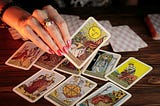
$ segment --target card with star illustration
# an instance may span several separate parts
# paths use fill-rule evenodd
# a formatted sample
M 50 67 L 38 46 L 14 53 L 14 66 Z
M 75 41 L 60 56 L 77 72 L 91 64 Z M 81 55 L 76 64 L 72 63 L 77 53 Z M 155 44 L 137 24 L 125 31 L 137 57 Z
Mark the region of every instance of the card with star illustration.
M 83 67 L 92 56 L 94 54 L 98 51 L 103 44 L 107 42 L 110 37 L 110 33 L 100 24 L 92 17 L 89 17 L 77 31 L 75 32 L 71 38 L 72 42 L 71 48 L 69 49 L 69 53 L 64 55 L 75 67 L 79 68 L 79 69 Z
M 44 98 L 57 106 L 73 106 L 81 99 L 97 86 L 98 85 L 94 82 L 82 76 L 78 75 L 73 75 L 70 77 L 55 88 L 49 92 L 44 96 Z

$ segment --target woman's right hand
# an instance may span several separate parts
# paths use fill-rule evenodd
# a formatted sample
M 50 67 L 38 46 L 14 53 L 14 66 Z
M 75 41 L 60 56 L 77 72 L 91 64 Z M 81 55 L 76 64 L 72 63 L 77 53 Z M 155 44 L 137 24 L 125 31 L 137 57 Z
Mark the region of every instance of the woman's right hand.
M 47 5 L 49 6 L 45 6 L 42 10 L 35 10 L 32 15 L 18 7 L 12 7 L 6 10 L 6 11 L 3 16 L 3 20 L 9 25 L 17 30 L 23 37 L 23 38 L 27 38 L 29 39 L 39 47 L 46 52 L 52 54 L 56 53 L 57 55 L 61 56 L 65 53 L 68 53 L 68 49 L 70 48 L 71 44 L 70 36 L 66 23 L 62 17 L 59 14 L 56 9 L 54 9 L 51 5 Z

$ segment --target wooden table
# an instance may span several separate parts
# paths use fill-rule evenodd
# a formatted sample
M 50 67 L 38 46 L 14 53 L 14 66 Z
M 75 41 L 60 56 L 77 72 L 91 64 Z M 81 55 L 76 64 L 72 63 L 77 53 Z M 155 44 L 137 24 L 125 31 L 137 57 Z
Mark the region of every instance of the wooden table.
M 76 10 L 69 11 L 69 9 L 66 13 L 70 14 L 75 13 L 76 15 L 81 14 L 81 18 L 86 18 L 91 15 L 95 17 L 97 20 L 101 19 L 105 19 L 110 21 L 113 26 L 122 25 L 128 25 L 145 41 L 148 45 L 148 47 L 141 49 L 137 52 L 129 52 L 119 53 L 123 56 L 120 60 L 119 64 L 123 62 L 125 60 L 130 57 L 134 57 L 144 62 L 153 67 L 153 69 L 150 73 L 145 76 L 132 87 L 128 90 L 132 95 L 131 99 L 130 99 L 122 105 L 124 106 L 148 106 L 152 105 L 156 106 L 160 106 L 160 81 L 159 84 L 152 84 L 147 81 L 153 77 L 159 78 L 159 82 L 160 80 L 160 41 L 156 41 L 152 40 L 151 36 L 144 22 L 144 16 L 133 12 L 122 13 L 120 12 L 104 12 L 100 12 L 97 10 L 95 11 L 87 10 L 91 12 L 87 12 L 85 11 L 77 13 Z M 10 35 L 8 31 L 5 29 L 0 29 L 0 106 L 45 106 L 53 106 L 52 104 L 43 98 L 40 99 L 40 100 L 33 104 L 28 102 L 13 92 L 12 89 L 14 87 L 23 81 L 28 78 L 39 70 L 38 68 L 33 67 L 29 70 L 28 71 L 22 70 L 5 65 L 5 61 L 22 45 L 24 41 L 20 40 L 13 40 Z M 97 82 L 98 84 L 97 88 L 98 88 L 105 84 L 106 82 L 101 81 L 93 79 L 93 81 Z M 112 52 L 111 46 L 109 44 L 109 46 L 102 48 Z

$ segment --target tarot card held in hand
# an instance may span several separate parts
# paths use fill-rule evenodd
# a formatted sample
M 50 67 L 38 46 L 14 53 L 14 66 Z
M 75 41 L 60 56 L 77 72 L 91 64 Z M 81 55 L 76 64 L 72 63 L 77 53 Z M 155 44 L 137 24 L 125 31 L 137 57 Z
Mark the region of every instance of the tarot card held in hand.
M 81 69 L 76 68 L 70 61 L 65 58 L 64 61 L 63 59 L 59 65 L 57 65 L 56 70 L 69 74 L 72 74 L 70 75 L 75 74 L 77 75 L 81 73 Z
M 41 70 L 32 76 L 28 79 L 23 82 L 17 86 L 13 88 L 13 91 L 28 101 L 32 103 L 36 102 L 38 100 L 47 92 L 63 81 L 65 78 L 66 77 L 54 71 L 44 70 L 46 69 L 41 69 Z
M 41 56 L 40 57 L 34 64 L 34 66 L 38 67 L 39 68 L 44 68 L 49 70 L 53 70 L 64 58 L 64 56 L 59 56 L 55 54 L 51 54 L 45 53 Z
M 132 86 L 148 73 L 152 70 L 152 67 L 140 61 L 133 57 L 131 57 L 124 62 L 111 72 L 110 73 L 106 75 L 106 78 L 113 82 L 114 83 L 125 89 L 129 89 Z
M 90 95 L 85 98 L 79 102 L 76 106 L 120 106 L 131 97 L 131 94 L 127 92 L 119 87 L 110 82 L 107 83 L 103 86 L 94 92 Z
M 18 68 L 26 70 L 29 70 L 34 63 L 44 52 L 34 44 L 32 42 L 28 41 L 24 43 L 11 57 L 7 60 L 5 64 Z
M 106 74 L 110 72 L 115 68 L 121 57 L 121 55 L 119 54 L 114 53 L 105 51 L 106 50 L 99 50 L 96 55 L 92 60 L 91 58 L 91 62 L 88 62 L 88 65 L 84 66 L 87 68 L 84 68 L 83 72 L 82 70 L 82 74 L 95 78 L 106 81 L 107 79 L 105 77 Z
M 46 99 L 57 106 L 72 106 L 76 104 L 79 100 L 89 93 L 92 89 L 96 87 L 97 84 L 94 82 L 82 76 L 73 75 L 70 77 L 62 83 L 48 93 L 43 97 Z
M 110 38 L 110 33 L 96 21 L 93 17 L 89 17 L 80 28 L 76 31 L 72 37 L 72 44 L 68 54 L 64 54 L 65 57 L 76 67 L 80 69 L 81 68 L 82 68 L 95 52 L 97 52 L 100 47 Z

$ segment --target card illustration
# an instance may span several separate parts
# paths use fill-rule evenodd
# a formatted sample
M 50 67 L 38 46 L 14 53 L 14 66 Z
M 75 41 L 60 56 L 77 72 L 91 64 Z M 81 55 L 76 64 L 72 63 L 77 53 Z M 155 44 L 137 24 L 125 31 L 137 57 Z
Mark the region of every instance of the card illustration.
M 129 89 L 132 86 L 144 76 L 152 70 L 152 67 L 132 57 L 131 57 L 128 59 L 120 65 L 114 70 L 107 75 L 106 74 L 106 78 L 107 78 L 111 81 L 115 83 L 125 89 Z
M 93 17 L 89 17 L 84 23 L 76 32 L 72 37 L 72 44 L 70 50 L 69 48 L 69 53 L 66 55 L 65 53 L 64 55 L 67 59 L 75 65 L 75 67 L 80 68 L 82 68 L 93 54 L 98 51 L 98 50 L 110 37 L 110 36 L 109 32 L 104 29 Z
M 32 103 L 37 101 L 39 99 L 47 92 L 61 82 L 65 79 L 65 76 L 62 75 L 56 72 L 42 69 L 43 70 L 41 70 L 32 76 L 28 79 L 23 82 L 17 86 L 13 88 L 13 91 L 28 101 Z
M 90 95 L 79 102 L 76 106 L 119 106 L 121 105 L 131 97 L 131 94 L 125 91 L 117 86 L 110 82 L 107 83 L 103 86 L 94 92 Z
M 44 68 L 49 70 L 53 70 L 64 58 L 64 56 L 59 56 L 55 54 L 51 54 L 45 53 L 41 56 L 40 57 L 34 64 L 34 66 L 38 67 L 39 68 Z
M 121 55 L 115 53 L 104 51 L 106 50 L 99 50 L 96 55 L 93 59 L 90 59 L 93 61 L 89 62 L 89 63 L 85 69 L 82 73 L 82 74 L 95 78 L 102 80 L 105 80 L 106 82 L 107 78 L 106 80 L 105 75 L 112 71 L 112 69 L 116 67 L 117 64 L 121 57 Z
M 65 58 L 63 61 L 62 59 L 62 61 L 56 68 L 56 70 L 69 74 L 76 74 L 77 75 L 81 73 L 81 69 L 76 68 L 70 61 Z
M 18 68 L 26 70 L 29 70 L 34 62 L 40 57 L 38 56 L 41 56 L 44 52 L 34 44 L 31 42 L 28 41 L 24 43 L 11 57 L 7 60 L 5 64 Z
M 117 86 L 110 82 L 107 83 L 103 86 L 97 90 L 87 97 L 81 100 L 76 106 L 119 106 L 121 105 L 131 97 L 131 94 L 125 91 Z
M 49 93 L 44 96 L 45 98 L 46 99 L 57 106 L 72 106 L 74 105 L 82 98 L 94 88 L 95 88 L 97 84 L 94 82 L 82 76 L 79 76 L 73 75 L 64 82 L 59 85 L 54 89 L 49 92 Z

